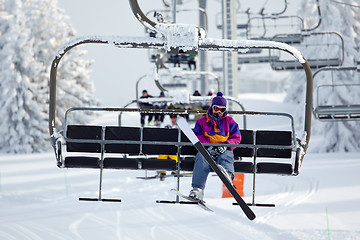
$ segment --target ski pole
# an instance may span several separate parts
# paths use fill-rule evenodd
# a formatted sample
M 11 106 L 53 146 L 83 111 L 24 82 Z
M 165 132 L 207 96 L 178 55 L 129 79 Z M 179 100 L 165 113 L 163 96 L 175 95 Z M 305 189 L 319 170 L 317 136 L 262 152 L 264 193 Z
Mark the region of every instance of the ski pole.
M 330 240 L 330 234 L 329 223 L 328 214 L 328 210 L 326 207 L 326 213 L 327 227 L 328 236 L 328 240 Z

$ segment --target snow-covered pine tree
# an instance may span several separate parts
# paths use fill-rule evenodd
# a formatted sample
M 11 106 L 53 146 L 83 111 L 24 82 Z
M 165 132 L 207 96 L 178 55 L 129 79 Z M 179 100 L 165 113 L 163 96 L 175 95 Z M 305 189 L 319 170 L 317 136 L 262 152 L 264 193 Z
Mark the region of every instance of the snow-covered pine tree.
M 343 66 L 354 66 L 356 60 L 359 60 L 359 50 L 360 22 L 359 9 L 351 7 L 349 5 L 356 5 L 356 2 L 351 0 L 343 0 L 343 4 L 339 4 L 339 1 L 330 1 L 320 0 L 322 16 L 322 22 L 320 26 L 316 31 L 318 32 L 325 31 L 334 31 L 338 32 L 343 36 L 345 44 L 345 57 Z M 321 122 L 313 118 L 312 123 L 312 137 L 313 141 L 310 141 L 309 151 L 317 152 L 360 151 L 360 137 L 357 133 L 360 128 L 360 121 L 353 121 Z M 285 100 L 299 104 L 297 115 L 298 122 L 303 123 L 303 118 L 304 108 L 303 103 L 305 87 L 304 74 L 299 71 L 289 75 L 289 88 Z M 357 74 L 346 72 L 335 72 L 333 75 L 334 82 L 328 72 L 317 76 L 314 82 L 314 92 L 319 84 L 360 84 L 359 79 Z M 341 91 L 335 91 L 331 89 L 322 94 L 327 97 L 319 101 L 330 101 L 334 104 L 359 103 L 360 96 L 360 92 L 350 88 L 344 89 Z M 299 10 L 299 15 L 303 17 L 307 29 L 315 25 L 317 21 L 317 7 L 314 0 L 303 1 Z M 319 57 L 323 57 L 324 51 L 306 51 L 306 48 L 302 53 L 306 59 Z
M 53 57 L 62 45 L 74 37 L 75 33 L 63 11 L 57 7 L 57 1 L 49 0 L 0 0 L 0 102 L 1 106 L 0 111 L 2 118 L 0 125 L 0 153 L 21 153 L 40 152 L 50 149 L 48 130 L 48 96 L 49 68 Z M 93 85 L 87 82 L 91 61 L 81 59 L 84 52 L 75 49 L 67 57 L 59 68 L 58 99 L 61 104 L 58 108 L 58 126 L 62 125 L 61 120 L 66 109 L 71 106 L 94 105 L 98 102 L 93 97 Z

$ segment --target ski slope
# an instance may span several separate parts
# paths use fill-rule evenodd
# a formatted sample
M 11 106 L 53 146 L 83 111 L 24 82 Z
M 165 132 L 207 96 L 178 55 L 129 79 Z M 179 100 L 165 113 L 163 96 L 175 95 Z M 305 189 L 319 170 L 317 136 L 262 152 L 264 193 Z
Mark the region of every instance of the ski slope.
M 256 203 L 276 203 L 276 208 L 252 207 L 257 217 L 254 221 L 249 221 L 238 206 L 232 206 L 233 199 L 221 199 L 222 183 L 216 176 L 209 176 L 204 200 L 215 212 L 208 212 L 195 205 L 159 204 L 155 200 L 175 200 L 177 194 L 170 189 L 176 188 L 176 178 L 170 177 L 164 181 L 135 179 L 136 177 L 155 174 L 153 171 L 112 170 L 104 170 L 103 181 L 103 198 L 111 198 L 122 199 L 121 203 L 105 202 L 90 202 L 78 201 L 78 197 L 98 197 L 99 169 L 57 169 L 54 153 L 19 155 L 0 155 L 0 239 L 91 239 L 209 239 L 274 239 L 278 240 L 299 239 L 317 240 L 322 239 L 334 239 L 351 240 L 360 239 L 360 226 L 358 218 L 360 214 L 360 178 L 358 174 L 360 167 L 360 153 L 306 154 L 300 175 L 296 177 L 282 176 L 257 175 Z M 245 202 L 251 202 L 252 188 L 252 175 L 245 175 Z M 180 191 L 186 195 L 190 191 L 191 177 L 185 177 L 181 179 Z M 269 105 L 268 111 L 283 103 L 272 101 L 270 105 L 261 104 L 262 108 Z M 243 100 L 259 106 L 257 100 L 248 98 Z

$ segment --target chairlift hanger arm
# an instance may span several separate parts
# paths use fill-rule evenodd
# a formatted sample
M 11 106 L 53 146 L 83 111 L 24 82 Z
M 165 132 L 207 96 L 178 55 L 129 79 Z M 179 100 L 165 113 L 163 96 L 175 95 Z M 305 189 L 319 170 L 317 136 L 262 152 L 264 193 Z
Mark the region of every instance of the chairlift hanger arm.
M 270 15 L 276 16 L 280 15 L 286 12 L 288 6 L 287 1 L 288 0 L 284 0 L 284 9 L 278 13 L 273 13 Z
M 143 12 L 140 8 L 139 4 L 138 4 L 137 0 L 129 0 L 130 6 L 133 13 L 136 19 L 137 19 L 147 28 L 151 28 L 153 29 L 156 25 L 156 23 L 150 20 Z
M 162 40 L 151 38 L 143 37 L 138 37 L 134 38 L 130 37 L 108 37 L 88 36 L 76 38 L 64 45 L 58 52 L 54 58 L 51 65 L 50 75 L 49 108 L 49 126 L 50 136 L 54 133 L 55 126 L 55 122 L 56 96 L 56 82 L 57 68 L 62 58 L 68 51 L 77 46 L 84 44 L 94 43 L 97 44 L 108 44 L 113 45 L 120 48 L 162 48 L 166 45 Z
M 312 31 L 316 29 L 320 26 L 322 21 L 322 17 L 321 13 L 319 0 L 316 0 L 317 4 L 318 21 L 317 25 L 311 28 L 307 29 L 306 29 L 301 30 L 307 32 Z

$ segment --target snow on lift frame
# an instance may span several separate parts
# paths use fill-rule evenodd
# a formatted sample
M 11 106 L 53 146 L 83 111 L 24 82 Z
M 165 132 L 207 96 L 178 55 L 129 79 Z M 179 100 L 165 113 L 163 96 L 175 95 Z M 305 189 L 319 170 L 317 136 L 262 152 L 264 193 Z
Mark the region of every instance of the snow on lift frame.
M 321 90 L 325 88 L 332 88 L 332 89 L 344 87 L 351 89 L 351 87 L 357 87 L 357 89 L 360 89 L 360 84 L 322 84 L 317 86 L 316 91 L 316 105 L 313 109 L 313 113 L 316 119 L 323 121 L 360 121 L 360 102 L 356 103 L 340 104 L 319 104 L 319 98 Z M 318 74 L 323 71 L 330 71 L 333 80 L 333 73 L 337 71 L 356 71 L 358 74 L 360 71 L 359 67 L 355 66 L 351 67 L 331 67 L 321 68 L 312 74 L 314 80 Z
M 319 48 L 323 48 L 326 47 L 326 50 L 332 50 L 328 52 L 336 52 L 337 56 L 332 57 L 318 58 L 311 58 L 307 60 L 311 69 L 319 69 L 325 67 L 335 67 L 342 66 L 344 59 L 345 50 L 344 47 L 344 40 L 341 34 L 337 32 L 333 31 L 328 31 L 324 32 L 310 32 L 303 35 L 304 39 L 302 44 L 298 47 L 310 48 L 319 51 Z M 302 66 L 296 61 L 284 59 L 282 56 L 280 51 L 276 50 L 270 50 L 269 53 L 270 64 L 273 70 L 279 71 L 283 70 L 287 71 L 296 70 L 301 70 Z M 313 43 L 309 42 L 309 38 L 311 40 L 312 37 L 321 36 L 321 35 L 325 36 L 327 41 L 325 42 L 320 42 L 314 41 Z M 336 40 L 336 42 L 330 42 L 330 40 Z M 280 36 L 275 35 L 274 39 Z
M 157 64 L 163 68 L 167 68 L 166 63 L 176 64 L 178 63 L 180 65 L 185 63 L 187 65 L 193 56 L 185 55 L 181 55 L 173 56 L 176 54 L 170 54 L 165 51 L 161 51 L 157 50 L 156 51 L 149 49 L 148 53 L 150 62 L 153 62 Z M 181 12 L 183 12 L 198 11 L 203 13 L 205 17 L 204 20 L 204 30 L 207 31 L 208 29 L 208 18 L 206 10 L 202 8 L 188 9 L 178 9 L 175 8 L 171 9 L 163 9 L 151 10 L 146 13 L 146 17 L 148 17 L 151 12 L 154 16 L 156 16 L 158 12 L 171 12 L 173 17 L 172 21 L 175 22 L 176 20 L 176 13 Z M 156 37 L 156 31 L 155 33 L 151 28 L 149 33 L 151 37 Z M 145 26 L 145 31 L 146 33 L 149 29 L 149 28 Z M 170 5 L 167 5 L 164 1 L 165 7 L 170 7 Z
M 297 175 L 309 144 L 311 131 L 312 99 L 313 86 L 311 70 L 307 61 L 297 49 L 286 44 L 277 42 L 267 41 L 235 40 L 206 38 L 203 30 L 194 25 L 174 24 L 157 24 L 147 19 L 140 9 L 136 0 L 129 0 L 131 8 L 135 16 L 143 25 L 148 27 L 163 34 L 163 38 L 160 39 L 147 37 L 92 36 L 78 37 L 67 43 L 58 51 L 52 62 L 50 71 L 49 110 L 49 126 L 50 140 L 53 147 L 58 165 L 62 157 L 61 147 L 67 142 L 66 129 L 66 115 L 65 118 L 65 130 L 58 131 L 56 127 L 56 79 L 57 69 L 63 56 L 74 47 L 84 44 L 108 44 L 120 48 L 141 48 L 146 49 L 150 48 L 163 49 L 171 53 L 196 53 L 200 50 L 221 51 L 245 51 L 250 48 L 278 49 L 287 52 L 296 58 L 302 65 L 304 69 L 306 78 L 306 89 L 305 106 L 304 129 L 303 138 L 297 142 L 294 131 L 292 136 L 293 146 L 296 150 L 299 159 L 295 164 L 297 165 L 293 175 Z M 238 111 L 229 112 L 229 114 L 264 115 L 268 115 L 287 116 L 291 119 L 293 119 L 291 115 L 283 113 L 270 113 Z M 114 112 L 119 111 L 128 111 L 127 109 L 119 108 L 71 108 L 67 112 L 79 109 Z M 71 139 L 72 142 L 83 143 L 101 143 L 102 146 L 107 140 L 87 139 Z M 99 200 L 101 200 L 101 184 L 103 165 L 100 161 L 100 175 Z M 149 112 L 145 110 L 134 109 L 129 111 L 138 112 Z M 103 151 L 101 151 L 101 157 L 103 160 Z M 178 35 L 180 31 L 184 35 Z M 294 129 L 294 123 L 291 127 Z M 254 177 L 255 181 L 255 170 Z

